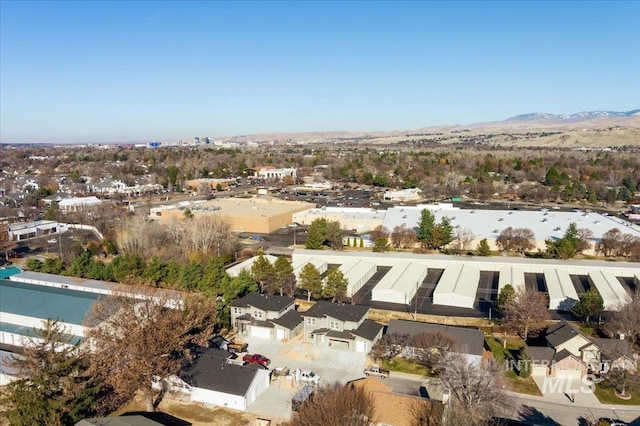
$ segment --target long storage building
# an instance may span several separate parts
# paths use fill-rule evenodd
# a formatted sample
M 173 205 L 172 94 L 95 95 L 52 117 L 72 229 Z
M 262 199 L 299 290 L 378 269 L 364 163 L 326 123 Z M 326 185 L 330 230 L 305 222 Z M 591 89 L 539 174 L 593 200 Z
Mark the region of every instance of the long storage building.
M 408 262 L 402 262 L 392 267 L 372 290 L 372 295 L 371 299 L 374 301 L 387 302 L 402 304 L 409 304 L 427 275 L 427 265 Z
M 549 309 L 568 311 L 573 308 L 578 299 L 578 295 L 568 272 L 561 269 L 545 269 L 543 273 L 549 296 Z
M 480 275 L 480 270 L 476 267 L 461 263 L 455 265 L 447 266 L 438 283 L 433 293 L 433 304 L 466 308 L 473 308 L 479 283 Z
M 593 271 L 588 274 L 589 283 L 596 288 L 603 300 L 604 310 L 618 310 L 619 303 L 624 303 L 628 298 L 628 294 L 618 279 L 611 272 L 605 271 Z

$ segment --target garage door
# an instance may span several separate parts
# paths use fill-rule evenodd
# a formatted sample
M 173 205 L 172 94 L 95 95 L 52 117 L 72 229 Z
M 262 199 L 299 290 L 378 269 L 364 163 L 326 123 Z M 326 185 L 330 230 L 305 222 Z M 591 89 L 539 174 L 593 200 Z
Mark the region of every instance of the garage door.
M 251 326 L 251 336 L 254 337 L 263 338 L 267 338 L 267 339 L 271 337 L 271 329 L 269 328 Z
M 558 369 L 557 368 L 555 377 L 557 378 L 574 379 L 581 379 L 582 375 L 582 371 L 580 370 L 564 369 Z
M 535 376 L 546 376 L 547 372 L 547 366 L 535 365 L 533 365 L 531 369 L 531 374 Z
M 276 337 L 279 341 L 280 340 L 286 339 L 286 330 L 282 329 L 277 329 L 276 332 Z
M 357 341 L 356 344 L 356 351 L 366 353 L 367 351 L 367 342 L 361 341 Z
M 333 349 L 342 350 L 349 350 L 349 343 L 344 341 L 334 340 L 330 340 L 329 343 L 329 347 Z

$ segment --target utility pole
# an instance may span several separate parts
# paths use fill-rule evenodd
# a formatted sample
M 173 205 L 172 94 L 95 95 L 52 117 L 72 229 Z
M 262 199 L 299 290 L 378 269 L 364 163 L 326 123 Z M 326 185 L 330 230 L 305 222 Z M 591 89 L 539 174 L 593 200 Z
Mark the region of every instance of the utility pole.
M 414 320 L 417 319 L 417 314 L 418 296 L 419 282 L 416 282 L 416 290 L 414 308 Z

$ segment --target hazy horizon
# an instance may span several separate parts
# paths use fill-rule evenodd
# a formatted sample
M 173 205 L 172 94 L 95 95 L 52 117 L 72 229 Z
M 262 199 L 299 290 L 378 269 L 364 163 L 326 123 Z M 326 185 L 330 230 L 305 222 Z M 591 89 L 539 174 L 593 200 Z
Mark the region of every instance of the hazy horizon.
M 537 112 L 567 114 L 593 110 L 627 111 L 637 108 L 640 93 L 640 2 L 129 2 L 4 2 L 0 3 L 0 140 L 5 143 L 116 143 L 258 134 L 347 131 L 351 132 L 402 131 L 426 127 L 499 121 L 521 114 Z

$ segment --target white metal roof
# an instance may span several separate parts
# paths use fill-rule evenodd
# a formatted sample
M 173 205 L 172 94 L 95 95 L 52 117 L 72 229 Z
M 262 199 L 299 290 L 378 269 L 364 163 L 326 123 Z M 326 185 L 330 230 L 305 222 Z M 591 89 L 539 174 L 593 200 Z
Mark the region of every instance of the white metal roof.
M 532 230 L 537 241 L 562 238 L 570 223 L 575 222 L 578 228 L 590 229 L 593 233 L 595 241 L 599 240 L 604 233 L 613 228 L 618 228 L 624 233 L 628 233 L 640 237 L 640 229 L 627 222 L 613 216 L 605 216 L 598 213 L 547 211 L 486 210 L 473 210 L 448 208 L 445 204 L 435 208 L 429 208 L 433 213 L 437 223 L 444 217 L 449 217 L 452 226 L 470 230 L 477 237 L 484 237 L 495 240 L 499 236 L 500 232 L 508 227 L 517 228 L 528 228 Z M 399 206 L 388 209 L 382 225 L 391 230 L 398 226 L 404 226 L 408 228 L 416 228 L 419 222 L 421 211 L 429 206 L 423 205 L 416 206 Z
M 617 310 L 619 303 L 627 300 L 628 294 L 620 282 L 612 273 L 605 271 L 593 271 L 588 274 L 589 280 L 595 287 L 603 300 L 604 308 L 607 310 Z
M 348 296 L 354 293 L 353 289 L 361 287 L 358 285 L 364 278 L 368 279 L 375 273 L 376 269 L 375 263 L 362 260 L 357 260 L 355 261 L 349 261 L 345 262 L 339 266 L 339 270 L 342 272 L 348 283 L 347 292 Z
M 409 303 L 416 293 L 425 278 L 427 274 L 427 266 L 422 264 L 416 263 L 404 262 L 392 267 L 372 290 L 371 300 L 400 303 Z
M 502 291 L 503 288 L 509 283 L 516 291 L 520 287 L 525 286 L 525 280 L 524 269 L 520 267 L 514 266 L 504 267 L 500 269 L 499 274 L 498 292 Z
M 426 265 L 404 262 L 405 263 L 400 263 L 390 269 L 375 287 L 374 291 L 379 290 L 391 290 L 408 294 L 411 293 L 415 293 L 416 288 L 420 286 L 427 274 L 427 269 Z
M 549 309 L 570 310 L 578 299 L 578 295 L 568 272 L 560 269 L 548 269 L 543 272 L 549 296 Z
M 456 265 L 448 266 L 442 275 L 433 293 L 433 303 L 442 305 L 472 308 L 475 300 L 480 276 L 480 270 L 476 267 L 461 263 Z

